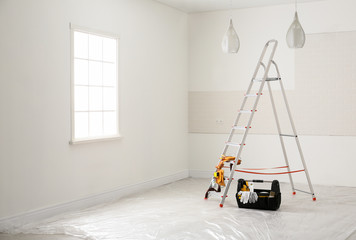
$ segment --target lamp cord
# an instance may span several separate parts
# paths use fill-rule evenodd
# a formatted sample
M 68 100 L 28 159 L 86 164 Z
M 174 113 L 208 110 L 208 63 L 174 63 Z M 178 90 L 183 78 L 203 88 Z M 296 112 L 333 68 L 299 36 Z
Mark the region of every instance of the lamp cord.
M 295 10 L 297 13 L 297 0 L 295 0 Z
M 230 14 L 230 19 L 232 19 L 232 0 L 230 0 L 229 10 Z

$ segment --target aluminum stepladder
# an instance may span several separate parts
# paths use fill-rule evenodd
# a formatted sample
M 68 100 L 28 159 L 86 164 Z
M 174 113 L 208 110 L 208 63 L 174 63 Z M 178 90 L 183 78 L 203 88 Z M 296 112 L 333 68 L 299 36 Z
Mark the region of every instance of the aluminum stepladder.
M 284 88 L 278 67 L 273 58 L 278 44 L 277 40 L 270 40 L 265 45 L 248 88 L 239 111 L 231 130 L 222 152 L 222 156 L 225 155 L 229 147 L 233 147 L 237 148 L 235 156 L 235 160 L 230 170 L 230 174 L 220 203 L 220 207 L 223 207 L 230 186 L 236 169 L 237 163 L 241 156 L 249 130 L 250 130 L 252 121 L 265 84 L 267 82 L 269 92 L 278 132 L 286 167 L 293 193 L 296 194 L 296 191 L 312 195 L 312 198 L 315 202 L 316 198 L 315 195 L 303 154 L 289 106 Z M 280 125 L 270 83 L 270 81 L 276 81 L 280 83 L 281 90 L 292 129 L 294 135 L 288 134 L 282 134 Z M 300 156 L 302 164 L 304 169 L 297 171 L 291 171 L 284 142 L 283 137 L 291 137 L 295 138 L 296 143 Z M 293 179 L 290 173 L 304 171 L 309 185 L 310 192 L 297 189 L 294 186 Z M 241 130 L 241 129 L 245 130 L 240 143 L 231 142 L 235 134 L 235 130 Z M 242 114 L 250 114 L 247 125 L 245 126 L 237 126 Z M 252 110 L 248 110 L 244 109 L 248 97 L 256 97 Z M 251 90 L 254 83 L 259 82 L 261 83 L 257 94 L 251 94 Z M 267 77 L 272 64 L 275 68 L 278 77 Z M 269 47 L 272 47 L 268 61 L 266 65 L 262 62 Z M 263 79 L 258 79 L 256 78 L 261 66 L 262 66 L 264 70 Z M 213 179 L 206 194 L 206 198 L 208 198 L 210 189 L 214 188 L 214 176 Z

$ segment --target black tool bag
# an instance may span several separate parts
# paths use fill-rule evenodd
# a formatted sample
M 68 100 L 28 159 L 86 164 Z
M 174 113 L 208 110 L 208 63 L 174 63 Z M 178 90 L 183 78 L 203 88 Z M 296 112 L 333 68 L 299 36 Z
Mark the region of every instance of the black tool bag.
M 258 198 L 256 202 L 252 203 L 249 202 L 244 204 L 240 200 L 241 196 L 238 194 L 244 186 L 244 185 L 247 186 L 246 181 L 243 179 L 239 179 L 238 181 L 236 197 L 237 203 L 240 209 L 241 208 L 261 209 L 268 210 L 275 210 L 279 209 L 281 202 L 281 195 L 280 188 L 278 180 L 273 180 L 271 186 L 271 190 L 258 189 L 254 189 L 254 192 L 256 192 L 258 196 Z M 261 180 L 253 180 L 249 182 L 253 182 L 262 183 L 265 181 Z

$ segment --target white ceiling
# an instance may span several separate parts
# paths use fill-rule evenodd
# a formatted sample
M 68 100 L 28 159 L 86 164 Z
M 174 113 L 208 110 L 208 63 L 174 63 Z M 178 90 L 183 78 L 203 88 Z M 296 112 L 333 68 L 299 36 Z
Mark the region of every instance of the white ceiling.
M 287 4 L 291 4 L 295 3 L 295 0 L 155 0 L 169 6 L 170 6 L 181 10 L 188 13 L 201 12 L 221 10 L 225 10 L 230 8 L 230 2 L 233 9 L 237 9 L 246 8 L 266 6 L 273 5 Z M 298 0 L 298 3 L 309 2 L 321 1 L 323 0 Z

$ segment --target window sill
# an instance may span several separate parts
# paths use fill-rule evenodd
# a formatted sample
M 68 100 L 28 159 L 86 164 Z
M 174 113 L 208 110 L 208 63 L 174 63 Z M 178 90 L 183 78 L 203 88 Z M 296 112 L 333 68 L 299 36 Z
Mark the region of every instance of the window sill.
M 69 144 L 72 145 L 83 144 L 87 143 L 91 143 L 107 141 L 112 141 L 117 140 L 122 138 L 122 136 L 118 135 L 114 135 L 112 136 L 103 137 L 95 138 L 86 138 L 73 140 L 69 141 Z

